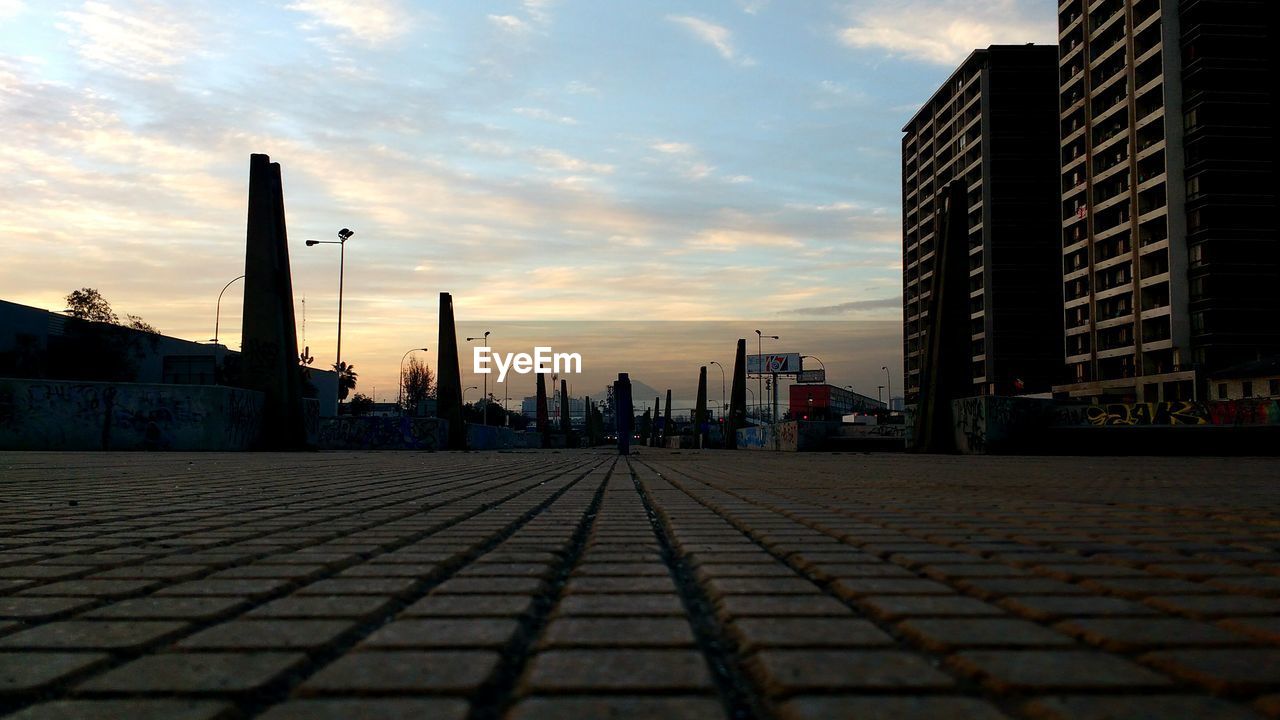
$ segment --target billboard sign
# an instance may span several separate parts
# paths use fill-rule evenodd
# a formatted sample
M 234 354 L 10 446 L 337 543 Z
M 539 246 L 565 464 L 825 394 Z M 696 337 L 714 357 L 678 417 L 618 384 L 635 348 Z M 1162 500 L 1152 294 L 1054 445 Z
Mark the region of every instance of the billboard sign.
M 798 373 L 797 378 L 797 383 L 816 383 L 820 384 L 826 382 L 825 369 L 816 369 L 814 370 L 803 370 Z
M 801 362 L 799 353 L 774 353 L 776 354 L 750 355 L 746 356 L 747 366 L 746 370 L 748 374 L 795 374 L 801 371 Z

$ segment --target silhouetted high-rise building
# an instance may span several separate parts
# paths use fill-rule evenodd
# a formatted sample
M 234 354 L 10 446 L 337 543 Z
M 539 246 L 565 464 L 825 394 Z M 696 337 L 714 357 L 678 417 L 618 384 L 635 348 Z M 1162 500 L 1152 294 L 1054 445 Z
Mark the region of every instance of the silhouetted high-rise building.
M 1067 0 L 1059 4 L 1063 278 L 1067 384 L 1056 389 L 1062 394 L 1080 398 L 1150 401 L 1193 398 L 1209 372 L 1280 350 L 1280 240 L 1277 236 L 1274 144 L 1276 35 L 1272 0 Z
M 1062 327 L 1056 310 L 1061 306 L 1057 208 L 1059 193 L 1056 153 L 1058 145 L 1057 52 L 1053 46 L 994 46 L 973 52 L 903 129 L 903 230 L 905 403 L 914 404 L 920 388 L 920 375 L 944 188 L 956 179 L 966 184 L 967 201 L 970 362 L 974 395 L 1047 391 L 1062 374 Z

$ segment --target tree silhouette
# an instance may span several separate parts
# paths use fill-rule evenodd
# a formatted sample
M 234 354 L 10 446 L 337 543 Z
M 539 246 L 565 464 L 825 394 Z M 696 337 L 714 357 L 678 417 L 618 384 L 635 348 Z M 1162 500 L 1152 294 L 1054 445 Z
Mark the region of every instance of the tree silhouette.
M 96 289 L 86 287 L 72 292 L 66 296 L 65 300 L 71 317 L 83 320 L 115 324 L 119 324 L 118 318 L 112 309 L 109 303 Z
M 435 396 L 436 388 L 434 375 L 427 364 L 421 361 L 416 357 L 410 357 L 401 378 L 403 385 L 403 411 L 411 413 L 416 409 L 420 401 Z
M 350 391 L 356 387 L 358 376 L 354 369 L 354 366 L 343 361 L 332 366 L 337 375 L 339 400 L 346 400 Z

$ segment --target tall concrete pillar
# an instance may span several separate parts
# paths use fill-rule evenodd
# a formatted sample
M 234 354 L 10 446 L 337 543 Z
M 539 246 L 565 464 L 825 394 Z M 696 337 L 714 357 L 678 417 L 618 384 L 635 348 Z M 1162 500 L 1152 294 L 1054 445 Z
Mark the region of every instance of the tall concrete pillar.
M 567 444 L 572 429 L 570 407 L 567 388 L 567 381 L 562 378 L 560 388 L 560 430 L 565 436 Z
M 466 430 L 463 418 L 463 394 L 457 348 L 457 339 L 451 293 L 441 292 L 439 298 L 439 326 L 437 348 L 437 400 L 438 416 L 448 422 L 448 449 L 457 450 L 466 449 Z
M 594 426 L 591 399 L 589 396 L 584 396 L 584 432 L 586 439 L 587 447 L 595 445 L 595 430 Z
M 660 431 L 659 422 L 659 417 L 661 409 L 661 404 L 660 397 L 655 397 L 655 401 L 651 418 L 649 425 L 649 430 L 648 445 L 655 448 L 658 444 L 658 439 Z
M 545 377 L 545 373 L 536 373 L 536 429 L 540 435 L 542 448 L 549 447 L 549 436 L 550 430 L 548 404 Z
M 670 436 L 672 428 L 672 389 L 667 389 L 666 394 L 664 414 L 661 430 L 661 439 L 659 445 L 664 448 L 667 444 L 667 438 Z
M 632 398 L 632 387 L 627 373 L 620 373 L 617 380 L 614 384 L 614 407 L 618 452 L 622 455 L 628 455 L 633 431 L 634 413 Z
M 264 154 L 252 154 L 250 160 L 241 354 L 243 386 L 264 392 L 263 433 L 256 449 L 269 450 L 301 449 L 307 444 L 302 404 L 302 378 L 299 364 L 280 165 Z
M 708 421 L 707 414 L 707 366 L 700 366 L 694 418 L 694 423 L 697 440 L 696 446 L 700 449 L 706 447 L 706 441 Z
M 946 187 L 936 235 L 938 239 L 929 303 L 929 322 L 924 341 L 920 388 L 913 431 L 913 450 L 920 452 L 948 453 L 957 451 L 951 401 L 969 394 L 972 389 L 970 373 L 970 343 L 968 296 L 968 246 L 967 189 L 962 181 L 954 181 Z
M 737 449 L 736 429 L 746 426 L 746 339 L 739 339 L 736 350 L 730 404 L 730 416 L 726 425 L 726 447 L 730 449 Z

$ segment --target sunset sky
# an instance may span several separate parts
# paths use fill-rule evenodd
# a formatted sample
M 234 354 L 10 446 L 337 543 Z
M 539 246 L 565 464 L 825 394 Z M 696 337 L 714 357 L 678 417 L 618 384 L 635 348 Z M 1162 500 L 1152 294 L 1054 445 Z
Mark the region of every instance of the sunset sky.
M 212 338 L 217 292 L 243 271 L 248 155 L 260 151 L 282 165 L 298 316 L 318 365 L 333 363 L 339 258 L 336 246 L 303 247 L 304 239 L 332 239 L 342 226 L 356 231 L 347 248 L 343 356 L 361 371 L 360 390 L 394 400 L 397 364 L 405 349 L 435 345 L 437 292 L 452 291 L 461 335 L 480 334 L 487 322 L 541 320 L 726 320 L 726 348 L 719 358 L 688 357 L 691 372 L 710 359 L 731 363 L 733 340 L 770 321 L 847 321 L 868 339 L 856 361 L 837 346 L 780 348 L 849 360 L 836 383 L 873 387 L 887 363 L 899 374 L 900 347 L 889 325 L 901 316 L 899 148 L 901 126 L 973 47 L 1054 40 L 1054 4 L 1043 0 L 907 0 L 662 2 L 613 0 L 418 2 L 387 0 L 252 0 L 151 2 L 0 0 L 0 298 L 57 311 L 73 288 L 96 286 L 120 313 L 138 314 L 168 334 L 200 341 Z M 240 288 L 234 285 L 223 300 L 221 341 L 238 348 Z M 681 338 L 646 338 L 644 347 L 678 357 Z

